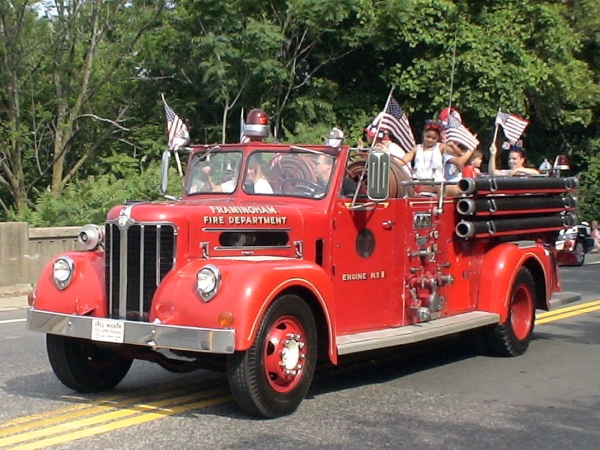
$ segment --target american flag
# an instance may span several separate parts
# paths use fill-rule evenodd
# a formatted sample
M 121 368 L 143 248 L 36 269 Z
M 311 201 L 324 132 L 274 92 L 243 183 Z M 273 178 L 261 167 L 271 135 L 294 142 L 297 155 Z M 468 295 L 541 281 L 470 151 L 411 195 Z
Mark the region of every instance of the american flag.
M 501 125 L 507 139 L 510 143 L 514 143 L 519 140 L 524 130 L 527 126 L 529 122 L 528 120 L 518 117 L 518 116 L 505 113 L 499 111 L 496 117 L 495 125 Z
M 415 146 L 415 141 L 408 118 L 401 108 L 397 101 L 393 98 L 391 98 L 386 112 L 380 114 L 378 117 L 381 121 L 380 128 L 390 130 L 393 135 L 402 149 L 407 152 L 411 151 Z M 377 125 L 377 117 L 374 124 Z
M 454 115 L 450 114 L 448 118 L 445 135 L 447 141 L 452 141 L 469 149 L 475 149 L 479 144 L 479 140 L 468 130 L 464 127 L 461 123 Z
M 185 123 L 178 116 L 168 105 L 163 97 L 163 101 L 167 124 L 168 138 L 167 145 L 170 150 L 177 150 L 187 144 L 189 139 L 189 130 Z

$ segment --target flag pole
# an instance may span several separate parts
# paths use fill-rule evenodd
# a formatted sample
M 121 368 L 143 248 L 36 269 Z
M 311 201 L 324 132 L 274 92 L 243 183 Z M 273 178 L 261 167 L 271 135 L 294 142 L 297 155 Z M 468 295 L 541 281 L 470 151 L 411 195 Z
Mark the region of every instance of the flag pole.
M 494 132 L 491 146 L 496 146 L 496 152 L 493 156 L 493 169 L 495 172 L 496 166 L 496 159 L 498 155 L 498 152 L 496 142 L 498 134 L 499 129 L 499 125 L 495 119 L 495 128 Z M 498 115 L 501 111 L 501 107 L 499 107 L 498 112 L 496 117 L 497 119 Z M 491 162 L 492 158 L 490 158 L 490 162 L 488 164 L 488 168 L 491 167 Z
M 457 34 L 457 30 L 455 30 L 454 42 L 452 59 L 451 74 L 450 87 L 450 91 L 448 107 L 448 113 L 450 113 L 451 108 L 452 104 L 453 86 L 454 77 L 455 69 L 456 56 Z
M 395 87 L 393 84 L 392 87 L 387 98 L 384 108 L 382 112 L 385 113 L 388 109 L 389 104 L 391 100 Z M 375 137 L 377 137 L 379 133 L 381 125 L 381 124 L 383 120 L 380 119 L 375 133 Z M 375 142 L 375 139 L 372 141 Z
M 499 127 L 499 125 L 496 120 L 495 123 L 495 129 L 493 137 L 492 144 L 495 145 L 498 133 Z M 499 108 L 496 118 L 497 116 L 498 118 L 498 114 L 501 112 L 501 108 Z
M 181 178 L 183 177 L 182 166 L 179 155 L 179 152 L 176 150 L 174 151 L 179 175 Z
M 178 151 L 172 149 L 167 145 L 168 150 L 172 151 L 175 155 L 175 157 L 177 165 L 178 173 L 182 181 L 182 187 L 183 185 L 183 175 L 182 166 L 179 155 Z M 161 98 L 163 102 L 163 105 L 167 105 L 165 98 L 163 93 L 161 93 Z
M 243 141 L 244 135 L 244 127 L 245 123 L 244 118 L 244 109 L 242 106 L 240 117 L 240 143 L 244 142 Z

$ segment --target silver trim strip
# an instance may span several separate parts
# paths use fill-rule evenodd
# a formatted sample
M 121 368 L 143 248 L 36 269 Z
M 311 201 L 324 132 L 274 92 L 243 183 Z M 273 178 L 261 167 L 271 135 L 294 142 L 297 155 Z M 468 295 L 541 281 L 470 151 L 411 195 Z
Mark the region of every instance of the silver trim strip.
M 199 328 L 120 320 L 103 319 L 101 320 L 124 324 L 124 344 L 138 345 L 156 348 L 163 348 L 220 354 L 232 354 L 235 349 L 235 330 Z M 92 327 L 92 322 L 98 318 L 86 316 L 76 316 L 36 310 L 30 308 L 27 312 L 27 325 L 30 330 L 71 337 L 86 339 L 91 339 Z
M 126 317 L 127 303 L 127 276 L 128 264 L 127 255 L 128 235 L 127 231 L 129 227 L 125 226 L 126 227 L 119 227 L 118 231 L 120 235 L 119 263 L 118 285 L 119 291 L 119 318 L 123 319 Z M 111 245 L 114 252 L 114 247 L 111 241 Z
M 158 287 L 160 283 L 161 256 L 161 241 L 162 225 L 160 224 L 156 226 L 156 248 L 155 259 L 156 263 L 155 272 L 155 286 Z M 143 284 L 143 279 L 141 281 Z
M 288 250 L 293 247 L 290 245 L 286 245 L 282 246 L 225 246 L 214 246 L 214 250 L 222 251 L 231 250 L 283 250 Z
M 418 342 L 455 333 L 498 323 L 500 319 L 499 314 L 480 311 L 475 311 L 458 315 L 407 326 L 346 335 L 337 337 L 336 343 L 339 355 L 341 355 Z
M 144 257 L 145 253 L 145 230 L 146 232 L 145 224 L 140 224 L 140 244 L 139 267 L 140 278 L 139 289 L 139 300 L 138 298 L 139 306 L 138 311 L 140 319 L 143 315 L 143 310 L 144 302 L 143 300 L 145 272 L 144 269 L 145 265 L 145 261 Z

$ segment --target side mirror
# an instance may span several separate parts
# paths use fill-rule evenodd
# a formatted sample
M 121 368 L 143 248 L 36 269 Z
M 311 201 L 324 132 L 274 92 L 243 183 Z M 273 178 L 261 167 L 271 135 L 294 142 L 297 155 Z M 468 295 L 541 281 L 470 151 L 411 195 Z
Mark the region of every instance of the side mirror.
M 170 158 L 171 157 L 169 149 L 164 149 L 162 156 L 161 172 L 160 189 L 160 193 L 163 195 L 167 193 L 168 187 L 168 174 Z
M 375 201 L 385 201 L 389 196 L 390 157 L 390 155 L 380 150 L 372 149 L 368 156 L 367 163 L 368 172 L 367 193 L 369 199 Z

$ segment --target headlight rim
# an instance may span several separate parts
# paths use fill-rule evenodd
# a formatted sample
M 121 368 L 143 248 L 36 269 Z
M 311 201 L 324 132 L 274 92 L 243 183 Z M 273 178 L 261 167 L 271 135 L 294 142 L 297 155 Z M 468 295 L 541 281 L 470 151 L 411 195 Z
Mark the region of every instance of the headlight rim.
M 69 256 L 65 255 L 59 257 L 54 260 L 52 270 L 53 280 L 55 284 L 59 290 L 63 290 L 67 288 L 71 283 L 74 277 L 75 269 L 75 261 Z M 56 266 L 60 261 L 64 261 L 67 265 L 68 275 L 64 280 L 57 277 L 56 274 L 57 271 Z
M 221 272 L 218 267 L 212 264 L 207 264 L 200 269 L 197 273 L 196 278 L 196 290 L 202 300 L 206 303 L 213 299 L 217 294 L 220 290 L 222 282 L 222 276 Z M 214 279 L 214 286 L 210 290 L 204 291 L 199 287 L 199 278 L 200 274 L 204 271 L 210 271 Z

